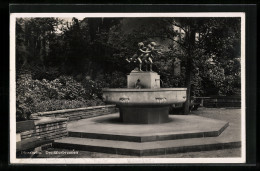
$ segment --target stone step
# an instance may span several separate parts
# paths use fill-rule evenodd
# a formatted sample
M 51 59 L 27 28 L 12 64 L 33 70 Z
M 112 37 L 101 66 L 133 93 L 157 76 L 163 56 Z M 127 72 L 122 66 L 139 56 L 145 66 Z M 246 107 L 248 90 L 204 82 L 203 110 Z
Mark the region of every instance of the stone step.
M 192 138 L 211 137 L 215 137 L 220 135 L 229 125 L 228 121 L 221 127 L 217 130 L 205 131 L 192 131 L 188 133 L 182 132 L 181 134 L 180 132 L 174 133 L 167 133 L 161 134 L 163 133 L 158 134 L 142 135 L 129 135 L 108 133 L 104 134 L 105 133 L 88 132 L 70 131 L 68 132 L 68 136 L 73 137 L 84 138 L 97 139 L 112 140 L 123 141 L 138 142 L 142 142 L 161 141 L 167 140 L 186 139 Z
M 53 144 L 55 148 L 59 148 L 79 150 L 85 151 L 98 152 L 113 154 L 126 155 L 141 156 L 158 155 L 178 153 L 200 151 L 205 151 L 241 147 L 241 142 L 239 136 L 230 136 L 230 132 L 233 130 L 228 131 L 228 128 L 224 133 L 217 137 L 210 137 L 198 138 L 186 139 L 170 140 L 147 142 L 130 142 L 124 141 L 106 140 L 85 138 L 69 137 L 63 138 L 59 140 L 55 140 L 54 144 Z
M 190 115 L 188 116 L 170 116 L 171 121 L 167 123 L 159 124 L 124 124 L 119 121 L 119 114 L 110 114 L 112 115 L 103 116 L 87 119 L 83 119 L 76 122 L 72 122 L 68 124 L 68 136 L 72 137 L 85 138 L 95 139 L 114 140 L 122 141 L 141 142 L 160 141 L 167 140 L 186 139 L 193 138 L 210 137 L 214 137 L 218 136 L 229 126 L 229 122 L 212 119 Z

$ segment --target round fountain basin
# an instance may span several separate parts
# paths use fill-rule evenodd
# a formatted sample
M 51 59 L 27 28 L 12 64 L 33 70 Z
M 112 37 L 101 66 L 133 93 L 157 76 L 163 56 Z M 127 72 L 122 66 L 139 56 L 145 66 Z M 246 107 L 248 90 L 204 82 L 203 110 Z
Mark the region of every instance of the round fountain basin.
M 106 103 L 116 104 L 119 109 L 120 119 L 123 123 L 146 124 L 156 124 L 169 122 L 169 106 L 173 104 L 180 103 L 184 103 L 186 100 L 186 88 L 169 88 L 147 89 L 140 89 L 118 88 L 112 89 L 103 89 L 103 98 Z
M 107 103 L 112 103 L 121 106 L 165 106 L 178 103 L 184 103 L 186 100 L 186 92 L 187 88 L 170 88 L 148 89 L 139 89 L 119 88 L 111 88 L 107 89 L 103 89 L 103 100 Z

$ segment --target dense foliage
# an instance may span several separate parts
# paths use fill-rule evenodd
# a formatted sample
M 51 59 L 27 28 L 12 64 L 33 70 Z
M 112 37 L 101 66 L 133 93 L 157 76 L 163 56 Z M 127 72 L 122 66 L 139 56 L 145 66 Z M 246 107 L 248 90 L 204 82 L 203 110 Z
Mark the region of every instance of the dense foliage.
M 161 75 L 162 87 L 183 87 L 190 86 L 190 95 L 195 96 L 222 95 L 232 95 L 239 92 L 240 88 L 240 18 L 86 18 L 80 21 L 76 18 L 69 19 L 51 18 L 17 18 L 16 25 L 16 37 L 17 101 L 17 119 L 28 118 L 31 113 L 37 112 L 102 104 L 102 93 L 101 89 L 105 87 L 118 88 L 126 86 L 126 75 L 136 67 L 134 63 L 128 64 L 124 59 L 133 55 L 137 49 L 137 43 L 142 41 L 146 44 L 152 41 L 157 43 L 157 47 L 162 53 L 154 57 L 154 70 Z M 181 75 L 174 74 L 174 63 L 176 58 L 181 59 Z

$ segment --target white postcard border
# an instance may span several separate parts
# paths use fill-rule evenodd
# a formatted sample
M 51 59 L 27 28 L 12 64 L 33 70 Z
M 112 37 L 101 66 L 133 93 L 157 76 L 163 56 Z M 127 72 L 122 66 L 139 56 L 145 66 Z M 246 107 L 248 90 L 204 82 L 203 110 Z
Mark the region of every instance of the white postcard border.
M 245 13 L 241 12 L 215 12 L 209 13 L 203 12 L 197 13 L 191 12 L 193 13 L 11 13 L 10 16 L 10 85 L 10 124 L 10 163 L 13 164 L 158 164 L 197 163 L 246 163 L 246 122 L 245 101 L 246 95 L 245 88 L 246 84 L 245 79 L 245 64 L 246 60 L 245 55 Z M 65 158 L 67 159 L 55 158 L 39 159 L 35 158 L 25 159 L 16 159 L 16 124 L 16 119 L 15 115 L 16 111 L 16 84 L 15 80 L 16 76 L 15 59 L 15 28 L 16 18 L 21 17 L 77 17 L 84 17 L 95 18 L 102 17 L 106 18 L 111 17 L 119 18 L 128 17 L 195 17 L 241 17 L 241 94 L 242 98 L 241 103 L 241 137 L 242 141 L 241 148 L 241 157 L 237 158 Z

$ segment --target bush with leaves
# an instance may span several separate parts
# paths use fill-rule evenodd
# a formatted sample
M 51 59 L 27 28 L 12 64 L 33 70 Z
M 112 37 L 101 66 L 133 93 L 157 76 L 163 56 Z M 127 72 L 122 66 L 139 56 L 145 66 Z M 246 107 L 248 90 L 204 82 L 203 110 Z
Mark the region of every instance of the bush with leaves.
M 83 107 L 98 105 L 104 104 L 99 97 L 101 92 L 101 88 L 98 84 L 93 81 L 88 81 L 87 87 L 84 83 L 78 82 L 70 76 L 61 76 L 54 80 L 50 81 L 45 79 L 39 80 L 33 80 L 30 74 L 23 74 L 18 77 L 16 90 L 17 96 L 16 100 L 17 110 L 17 120 L 22 120 L 29 119 L 31 113 L 47 111 L 63 109 Z

